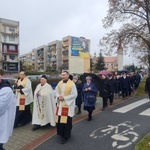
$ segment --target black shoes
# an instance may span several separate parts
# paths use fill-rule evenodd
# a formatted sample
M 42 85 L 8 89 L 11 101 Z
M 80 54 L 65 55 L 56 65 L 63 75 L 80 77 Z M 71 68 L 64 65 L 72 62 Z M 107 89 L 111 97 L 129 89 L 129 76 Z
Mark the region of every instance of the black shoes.
M 61 144 L 65 144 L 68 140 L 67 138 L 62 138 L 61 143 Z
M 34 125 L 32 129 L 34 131 L 39 129 L 40 128 L 42 127 L 39 125 Z
M 91 121 L 92 120 L 92 116 L 90 116 L 89 118 L 88 116 L 88 121 Z
M 81 110 L 78 110 L 77 114 L 81 114 Z

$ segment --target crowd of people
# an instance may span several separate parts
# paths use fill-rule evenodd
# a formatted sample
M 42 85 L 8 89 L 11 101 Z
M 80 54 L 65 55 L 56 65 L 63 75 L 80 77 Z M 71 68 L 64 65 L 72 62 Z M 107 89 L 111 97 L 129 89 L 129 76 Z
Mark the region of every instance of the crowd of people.
M 98 96 L 102 97 L 103 105 L 101 109 L 103 112 L 108 105 L 108 101 L 111 106 L 113 103 L 114 97 L 122 97 L 123 100 L 130 96 L 132 92 L 137 89 L 139 85 L 142 78 L 140 74 L 130 75 L 125 72 L 121 75 L 111 75 L 103 74 L 99 77 L 100 81 L 100 85 L 98 88 L 91 75 L 85 76 L 85 83 L 77 77 L 79 76 L 71 76 L 68 71 L 63 71 L 61 74 L 61 80 L 58 84 L 52 85 L 48 84 L 46 75 L 42 75 L 40 79 L 40 83 L 36 87 L 35 91 L 32 91 L 32 83 L 26 76 L 25 72 L 21 71 L 14 87 L 14 94 L 12 91 L 12 87 L 7 81 L 0 78 L 0 121 L 5 123 L 4 127 L 0 126 L 0 131 L 3 127 L 4 129 L 0 135 L 0 150 L 4 149 L 3 148 L 3 144 L 7 142 L 12 133 L 13 129 L 17 127 L 22 126 L 32 121 L 33 131 L 38 129 L 49 124 L 54 127 L 56 126 L 57 130 L 57 134 L 61 137 L 61 145 L 67 142 L 71 135 L 72 123 L 72 119 L 75 114 L 75 105 L 78 109 L 77 114 L 81 114 L 82 102 L 84 106 L 83 108 L 88 112 L 88 121 L 92 121 L 92 114 L 95 107 L 96 101 Z M 30 105 L 33 101 L 33 113 L 31 112 Z M 14 109 L 14 103 L 16 107 Z M 8 118 L 11 117 L 11 119 Z

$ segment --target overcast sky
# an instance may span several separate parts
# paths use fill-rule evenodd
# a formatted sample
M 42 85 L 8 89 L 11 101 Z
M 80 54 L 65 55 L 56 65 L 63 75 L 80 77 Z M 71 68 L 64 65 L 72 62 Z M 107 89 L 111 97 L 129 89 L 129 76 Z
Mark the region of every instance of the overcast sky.
M 20 54 L 24 54 L 31 51 L 34 48 L 36 48 L 42 45 L 46 45 L 51 42 L 56 40 L 60 40 L 64 37 L 68 36 L 68 35 L 72 36 L 81 37 L 82 36 L 86 38 L 91 40 L 91 54 L 93 55 L 95 51 L 98 55 L 100 48 L 98 45 L 100 39 L 107 31 L 103 27 L 102 23 L 102 19 L 106 16 L 108 8 L 108 4 L 107 0 L 29 0 L 0 0 L 1 7 L 0 10 L 0 18 L 9 19 L 19 21 L 20 25 Z M 130 58 L 124 60 L 124 64 L 131 63 Z

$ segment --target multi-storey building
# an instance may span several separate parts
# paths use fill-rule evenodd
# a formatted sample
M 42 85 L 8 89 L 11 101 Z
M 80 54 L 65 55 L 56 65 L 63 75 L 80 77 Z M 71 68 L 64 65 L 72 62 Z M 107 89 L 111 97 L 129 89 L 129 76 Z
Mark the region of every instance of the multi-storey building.
M 7 73 L 17 73 L 19 70 L 18 71 L 19 61 L 18 57 L 19 53 L 19 23 L 20 22 L 11 20 L 0 18 L 0 69 L 6 70 L 4 71 Z
M 47 59 L 46 57 L 47 63 L 47 72 L 48 70 L 53 71 L 61 71 L 62 67 L 62 41 L 60 41 L 56 40 L 56 41 L 49 43 L 47 49 Z
M 74 73 L 81 74 L 85 72 L 90 72 L 90 40 L 83 37 L 79 37 L 67 36 L 62 39 L 62 70 L 67 70 L 71 73 Z
M 35 71 L 42 72 L 46 71 L 46 66 L 47 68 L 46 63 L 47 62 L 45 58 L 46 58 L 47 51 L 47 47 L 48 46 L 44 45 L 42 46 L 41 46 L 35 49 L 34 53 L 35 57 L 35 62 L 34 60 L 35 64 Z
M 58 40 L 51 42 L 47 45 L 42 46 L 35 49 L 31 52 L 25 55 L 20 56 L 20 60 L 24 61 L 24 57 L 26 57 L 27 62 L 31 64 L 32 61 L 32 68 L 34 68 L 33 70 L 40 72 L 51 71 L 55 71 L 60 72 L 63 70 L 67 70 L 71 73 L 81 74 L 85 72 L 90 72 L 90 52 L 89 54 L 90 48 L 90 40 L 86 39 L 82 37 L 78 38 L 78 37 L 67 36 L 62 39 L 62 41 L 58 41 Z M 31 67 L 30 70 L 32 70 Z

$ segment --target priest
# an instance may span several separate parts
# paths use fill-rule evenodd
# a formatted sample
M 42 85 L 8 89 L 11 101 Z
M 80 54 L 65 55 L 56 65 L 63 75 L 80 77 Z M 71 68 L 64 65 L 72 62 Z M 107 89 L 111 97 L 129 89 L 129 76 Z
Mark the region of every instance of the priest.
M 57 134 L 61 136 L 61 144 L 63 144 L 67 142 L 71 135 L 72 123 L 72 117 L 74 116 L 75 110 L 75 100 L 77 96 L 77 90 L 75 85 L 74 82 L 69 79 L 69 72 L 67 71 L 63 71 L 61 75 L 62 80 L 60 81 L 56 87 L 56 97 L 57 101 L 56 116 Z
M 14 123 L 15 116 L 16 110 L 16 98 L 11 88 L 9 82 L 7 85 L 7 81 L 6 81 L 2 79 L 1 80 L 1 75 L 0 77 L 0 150 L 3 150 L 3 144 L 7 143 L 7 142 L 9 138 L 12 134 Z
M 16 94 L 17 100 L 17 104 L 16 115 L 14 127 L 22 126 L 28 123 L 32 120 L 32 116 L 30 108 L 30 103 L 33 102 L 33 98 L 32 87 L 31 81 L 27 78 L 25 72 L 23 71 L 21 71 L 19 75 L 19 79 L 20 78 L 17 83 Z
M 40 84 L 38 84 L 35 90 L 34 95 L 33 115 L 32 121 L 33 127 L 33 131 L 39 129 L 39 128 L 48 124 L 52 125 L 50 126 L 54 126 L 56 125 L 55 120 L 55 116 L 56 106 L 54 97 L 54 93 L 52 88 L 50 84 L 47 83 L 47 79 L 46 75 L 42 75 L 40 79 Z

